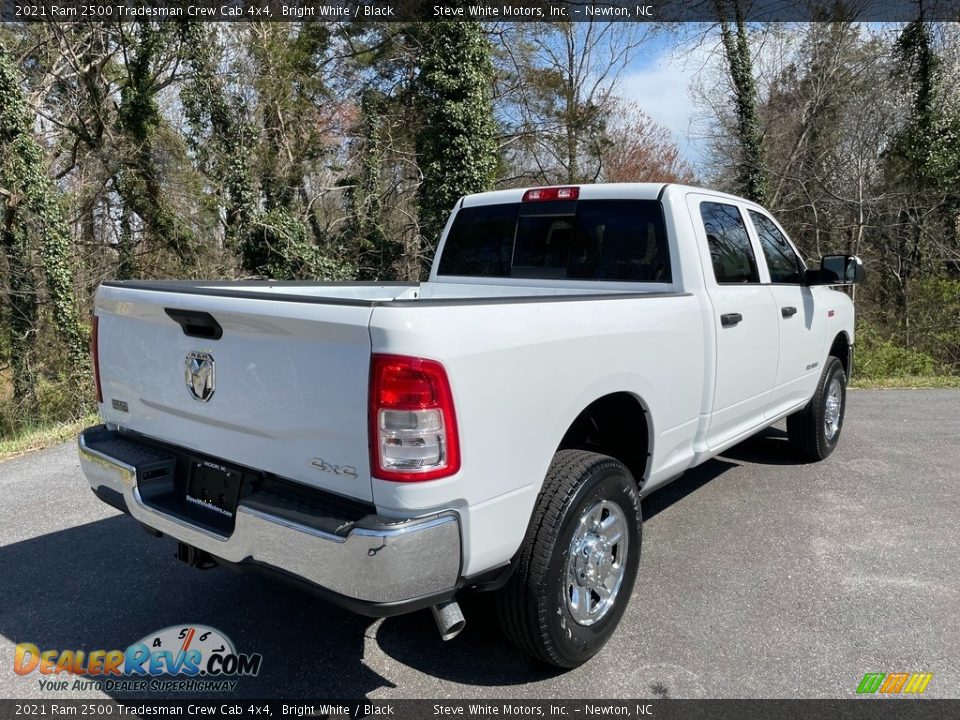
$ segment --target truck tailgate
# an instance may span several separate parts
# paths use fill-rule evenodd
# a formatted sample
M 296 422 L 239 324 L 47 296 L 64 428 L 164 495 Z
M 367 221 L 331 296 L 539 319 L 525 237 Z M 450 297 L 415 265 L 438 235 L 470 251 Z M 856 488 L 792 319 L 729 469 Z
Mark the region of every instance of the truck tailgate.
M 367 441 L 367 401 L 370 352 L 369 323 L 371 308 L 367 302 L 326 304 L 310 297 L 303 302 L 244 297 L 214 296 L 106 286 L 97 292 L 96 313 L 99 319 L 99 358 L 104 420 L 155 439 L 360 500 L 372 500 Z M 220 339 L 189 336 L 169 312 L 208 313 L 223 330 Z M 208 398 L 195 396 L 213 362 L 213 388 Z M 198 380 L 193 392 L 189 382 Z

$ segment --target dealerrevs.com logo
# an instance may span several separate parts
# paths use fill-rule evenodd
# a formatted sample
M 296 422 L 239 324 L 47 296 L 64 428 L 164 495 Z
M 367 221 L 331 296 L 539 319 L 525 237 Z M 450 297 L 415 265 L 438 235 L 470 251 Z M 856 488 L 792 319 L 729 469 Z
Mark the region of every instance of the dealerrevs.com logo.
M 232 641 L 222 632 L 204 625 L 192 624 L 169 627 L 147 636 L 123 650 L 70 650 L 42 649 L 31 643 L 20 643 L 15 648 L 14 671 L 20 676 L 37 673 L 41 690 L 60 691 L 64 690 L 145 691 L 167 692 L 234 691 L 240 677 L 255 677 L 260 671 L 263 657 L 258 653 L 238 653 Z

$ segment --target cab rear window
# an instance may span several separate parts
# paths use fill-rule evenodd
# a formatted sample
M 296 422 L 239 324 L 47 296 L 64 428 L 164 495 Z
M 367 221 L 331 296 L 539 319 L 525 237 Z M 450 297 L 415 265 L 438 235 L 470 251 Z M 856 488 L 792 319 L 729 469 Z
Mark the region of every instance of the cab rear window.
M 439 263 L 438 274 L 444 276 L 621 281 L 670 283 L 672 279 L 662 208 L 657 200 L 578 200 L 490 205 L 462 208 L 455 216 Z

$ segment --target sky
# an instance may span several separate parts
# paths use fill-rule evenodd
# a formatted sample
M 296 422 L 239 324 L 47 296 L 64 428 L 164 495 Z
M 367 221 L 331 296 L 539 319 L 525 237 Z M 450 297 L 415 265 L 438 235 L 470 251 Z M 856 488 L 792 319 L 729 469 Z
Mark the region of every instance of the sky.
M 691 95 L 692 86 L 698 75 L 706 69 L 712 72 L 719 70 L 725 73 L 725 63 L 717 32 L 704 36 L 706 25 L 690 23 L 677 27 L 674 33 L 661 32 L 636 50 L 620 81 L 619 94 L 626 99 L 637 102 L 654 120 L 672 132 L 684 158 L 697 170 L 702 166 L 706 151 L 704 111 L 697 107 Z M 861 23 L 864 32 L 880 35 L 899 32 L 904 24 L 898 22 L 878 23 Z M 766 63 L 775 63 L 778 50 L 773 43 L 769 46 L 752 47 L 754 58 L 765 57 Z
M 686 36 L 677 37 L 663 34 L 658 35 L 637 49 L 621 80 L 619 94 L 626 99 L 637 102 L 655 121 L 671 130 L 685 159 L 695 166 L 700 166 L 706 144 L 698 135 L 696 121 L 697 110 L 691 95 L 691 84 L 696 76 L 707 64 L 719 62 L 720 57 L 715 51 L 716 41 L 696 42 L 692 32 Z

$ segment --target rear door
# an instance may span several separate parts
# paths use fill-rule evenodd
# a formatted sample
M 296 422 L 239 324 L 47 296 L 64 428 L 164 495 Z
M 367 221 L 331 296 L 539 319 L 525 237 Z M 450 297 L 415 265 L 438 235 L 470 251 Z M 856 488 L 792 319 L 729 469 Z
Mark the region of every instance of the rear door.
M 769 275 L 770 287 L 777 308 L 780 340 L 779 363 L 774 389 L 767 415 L 772 417 L 811 397 L 821 374 L 820 361 L 823 346 L 826 320 L 816 309 L 812 290 L 803 284 L 805 265 L 783 231 L 769 215 L 755 208 L 748 208 L 747 213 Z
M 250 297 L 239 289 L 234 297 L 105 286 L 97 292 L 96 311 L 99 318 L 99 357 L 104 402 L 100 409 L 105 420 L 155 439 L 210 456 L 360 500 L 372 499 L 367 442 L 367 404 L 370 355 L 369 321 L 371 304 L 360 301 L 321 302 L 307 296 L 301 302 Z M 221 337 L 204 326 L 206 315 L 220 325 Z
M 712 414 L 707 434 L 707 445 L 713 448 L 760 424 L 771 398 L 776 377 L 779 346 L 777 312 L 770 288 L 762 284 L 756 254 L 748 232 L 742 206 L 734 202 L 706 195 L 692 194 L 688 196 L 688 205 L 699 242 L 707 292 L 712 306 L 716 340 L 716 365 Z

